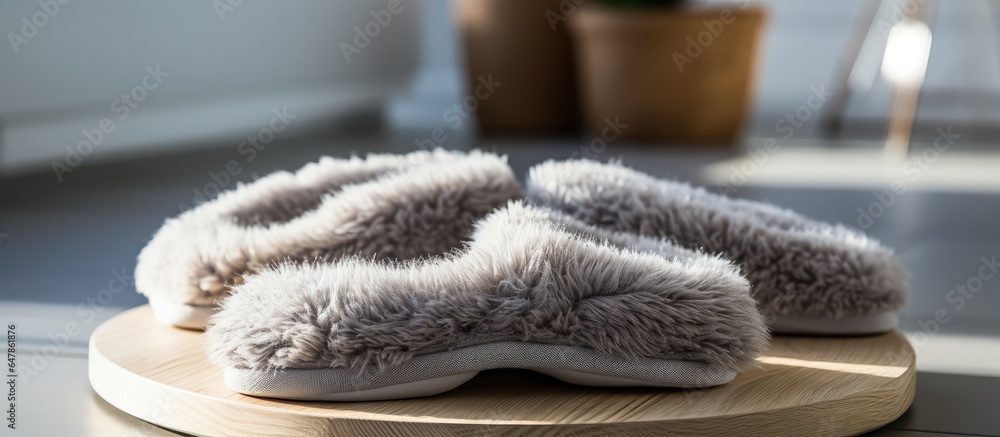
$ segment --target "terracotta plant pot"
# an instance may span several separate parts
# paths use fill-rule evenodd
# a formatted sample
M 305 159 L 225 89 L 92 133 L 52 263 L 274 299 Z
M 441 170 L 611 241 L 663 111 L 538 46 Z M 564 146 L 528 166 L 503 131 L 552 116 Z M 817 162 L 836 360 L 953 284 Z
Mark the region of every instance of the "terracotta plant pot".
M 766 14 L 762 8 L 734 2 L 731 6 L 684 5 L 677 8 L 613 9 L 591 5 L 580 10 L 570 21 L 576 48 L 585 125 L 593 134 L 599 134 L 609 122 L 618 118 L 622 138 L 643 141 L 711 143 L 732 144 L 742 126 L 749 102 L 758 42 Z
M 478 97 L 475 112 L 481 132 L 499 134 L 536 134 L 577 133 L 580 126 L 573 54 L 566 19 L 572 11 L 566 11 L 566 0 L 455 0 L 453 4 L 461 33 L 466 63 L 467 81 L 470 87 L 466 95 L 475 96 L 476 86 L 489 77 L 500 84 L 486 99 Z

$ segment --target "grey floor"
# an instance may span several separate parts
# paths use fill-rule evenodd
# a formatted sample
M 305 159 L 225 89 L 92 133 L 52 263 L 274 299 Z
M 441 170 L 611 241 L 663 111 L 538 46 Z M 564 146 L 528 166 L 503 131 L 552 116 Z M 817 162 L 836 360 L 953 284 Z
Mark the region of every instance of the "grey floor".
M 172 156 L 82 166 L 60 183 L 49 173 L 0 180 L 0 302 L 12 308 L 25 303 L 79 307 L 93 300 L 120 271 L 130 276 L 138 252 L 166 217 L 178 214 L 183 205 L 191 205 L 196 191 L 212 181 L 210 174 L 224 169 L 229 160 L 238 160 L 243 171 L 233 179 L 248 181 L 277 169 L 294 169 L 322 154 L 339 155 L 377 151 L 397 152 L 413 150 L 413 140 L 423 135 L 410 133 L 340 135 L 333 139 L 305 139 L 269 145 L 253 162 L 245 162 L 232 146 Z M 1000 208 L 1000 194 L 937 191 L 908 192 L 867 232 L 895 249 L 911 274 L 912 299 L 900 314 L 902 330 L 927 333 L 921 323 L 943 309 L 950 319 L 934 334 L 996 340 L 1000 334 L 1000 278 L 987 282 L 960 311 L 947 299 L 948 291 L 976 274 L 982 259 L 1000 253 L 1000 232 L 996 232 Z M 940 373 L 922 372 L 918 378 L 917 400 L 911 411 L 878 435 L 1000 435 L 1000 419 L 994 414 L 1000 402 L 1000 378 L 946 372 Z M 756 185 L 739 188 L 736 195 L 775 203 L 823 220 L 856 223 L 857 207 L 872 202 L 871 190 Z M 676 150 L 613 144 L 596 157 L 602 160 L 616 158 L 650 173 L 704 184 L 702 167 L 739 155 L 733 151 Z M 539 141 L 495 140 L 481 143 L 482 147 L 509 154 L 512 166 L 522 177 L 530 165 L 545 159 L 570 158 L 581 142 L 564 140 Z M 102 305 L 114 311 L 146 303 L 131 286 Z M 27 334 L 24 341 L 46 341 L 41 331 Z M 453 138 L 450 147 L 466 145 L 460 138 Z

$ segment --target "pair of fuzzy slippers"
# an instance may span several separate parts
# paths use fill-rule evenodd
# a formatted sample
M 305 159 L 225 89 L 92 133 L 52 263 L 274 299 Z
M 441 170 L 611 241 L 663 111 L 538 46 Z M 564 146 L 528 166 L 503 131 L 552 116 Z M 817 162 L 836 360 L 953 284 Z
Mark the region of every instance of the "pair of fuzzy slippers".
M 169 325 L 208 330 L 210 359 L 224 367 L 227 387 L 245 394 L 305 400 L 370 400 L 426 396 L 453 389 L 487 368 L 523 368 L 542 372 L 571 383 L 598 386 L 708 387 L 729 382 L 767 348 L 770 331 L 852 335 L 892 330 L 906 294 L 906 274 L 890 250 L 849 229 L 813 221 L 785 209 L 720 196 L 680 183 L 659 180 L 618 165 L 584 161 L 546 162 L 531 169 L 525 192 L 502 156 L 439 150 L 345 159 L 325 158 L 294 173 L 280 172 L 224 194 L 165 223 L 140 255 L 135 277 L 138 290 L 148 296 L 157 319 Z

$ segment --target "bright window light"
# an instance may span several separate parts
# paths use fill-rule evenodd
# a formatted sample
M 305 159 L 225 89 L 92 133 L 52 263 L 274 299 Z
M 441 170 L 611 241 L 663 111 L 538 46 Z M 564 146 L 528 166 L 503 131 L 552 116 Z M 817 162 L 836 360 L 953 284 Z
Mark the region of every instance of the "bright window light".
M 898 23 L 892 27 L 889 33 L 880 72 L 886 79 L 897 84 L 911 84 L 921 80 L 925 71 L 931 45 L 931 31 L 924 22 L 910 20 Z

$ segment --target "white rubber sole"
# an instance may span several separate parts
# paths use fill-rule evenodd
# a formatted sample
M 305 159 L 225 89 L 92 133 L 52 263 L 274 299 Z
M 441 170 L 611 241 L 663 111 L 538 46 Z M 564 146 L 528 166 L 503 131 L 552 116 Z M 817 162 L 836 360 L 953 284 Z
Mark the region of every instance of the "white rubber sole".
M 256 370 L 227 367 L 224 374 L 225 384 L 231 390 L 248 395 L 298 400 L 331 401 L 370 401 L 430 396 L 452 390 L 471 379 L 483 369 L 516 368 L 536 371 L 576 385 L 611 387 L 656 387 L 693 388 L 717 386 L 731 381 L 737 373 L 704 363 L 690 361 L 646 359 L 630 360 L 602 354 L 588 348 L 508 341 L 466 347 L 453 350 L 417 356 L 401 364 L 380 371 L 374 369 L 363 372 L 342 368 Z
M 182 304 L 176 303 L 153 298 L 149 298 L 150 307 L 157 321 L 165 325 L 178 327 L 187 329 L 204 330 L 207 326 L 209 319 L 218 309 L 217 305 L 205 306 Z
M 776 333 L 787 334 L 851 335 L 864 335 L 884 333 L 895 329 L 898 324 L 898 318 L 895 312 L 877 314 L 861 316 L 850 316 L 837 319 L 810 317 L 800 317 L 780 316 L 768 322 L 768 326 Z

